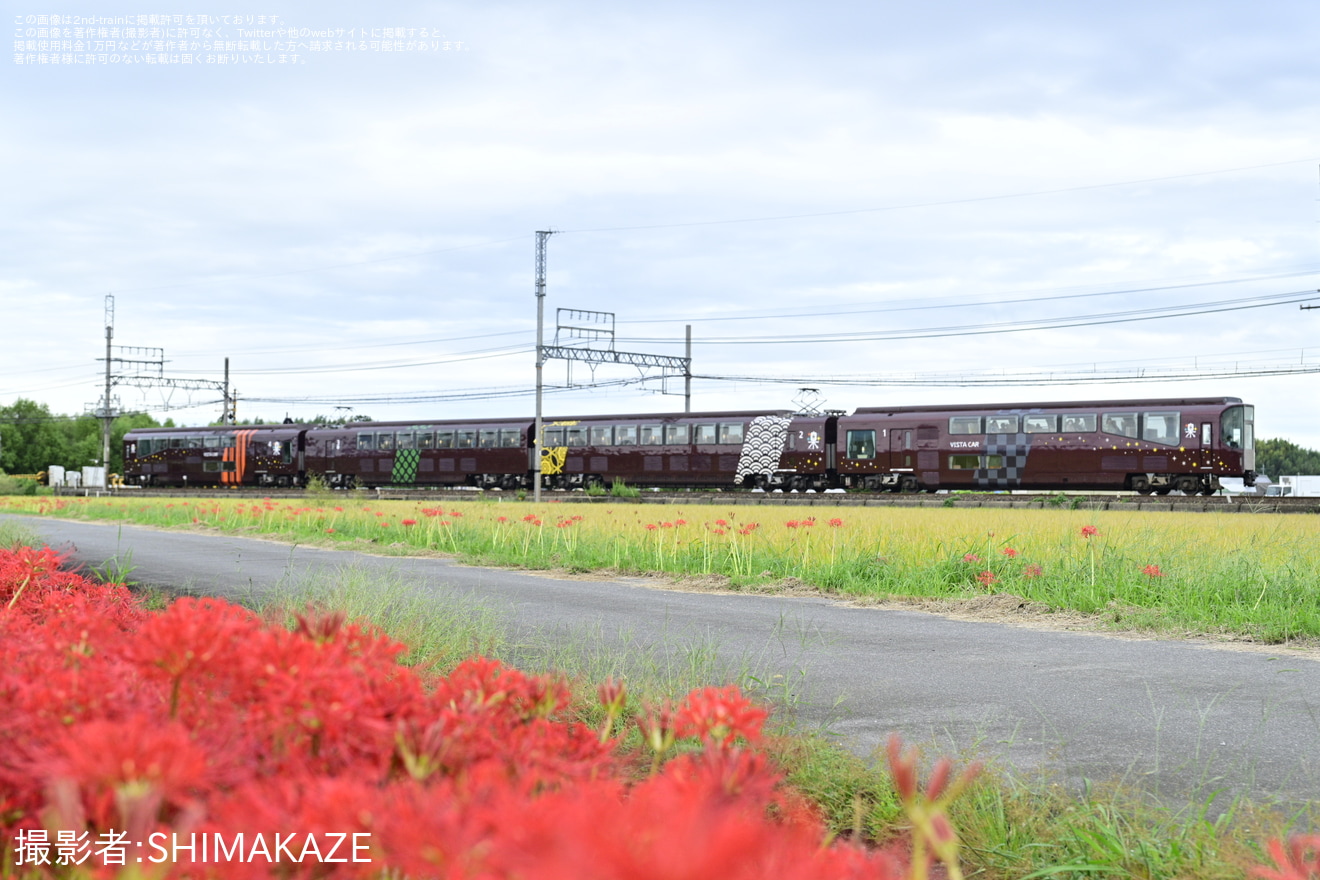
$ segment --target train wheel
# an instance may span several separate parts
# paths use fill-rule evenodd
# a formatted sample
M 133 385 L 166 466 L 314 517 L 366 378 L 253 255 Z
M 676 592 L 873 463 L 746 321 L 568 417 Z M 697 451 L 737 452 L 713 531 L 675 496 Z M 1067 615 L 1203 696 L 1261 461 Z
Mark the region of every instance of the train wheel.
M 1144 475 L 1135 475 L 1130 480 L 1130 486 L 1132 490 L 1143 495 L 1149 495 L 1152 490 L 1149 479 Z
M 901 478 L 899 486 L 899 491 L 903 493 L 914 494 L 920 491 L 921 487 L 919 482 L 916 476 L 906 475 Z
M 1172 487 L 1165 485 L 1167 486 L 1162 486 L 1154 490 L 1155 494 L 1162 496 L 1166 496 L 1171 493 Z

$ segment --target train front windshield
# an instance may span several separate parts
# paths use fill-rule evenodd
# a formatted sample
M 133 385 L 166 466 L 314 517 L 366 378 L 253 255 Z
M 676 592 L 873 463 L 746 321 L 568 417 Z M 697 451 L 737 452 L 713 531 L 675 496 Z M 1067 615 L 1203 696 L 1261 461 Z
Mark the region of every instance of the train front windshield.
M 1221 435 L 1224 446 L 1230 449 L 1241 450 L 1243 454 L 1243 467 L 1248 470 L 1254 470 L 1254 406 L 1233 406 L 1225 410 L 1221 418 Z

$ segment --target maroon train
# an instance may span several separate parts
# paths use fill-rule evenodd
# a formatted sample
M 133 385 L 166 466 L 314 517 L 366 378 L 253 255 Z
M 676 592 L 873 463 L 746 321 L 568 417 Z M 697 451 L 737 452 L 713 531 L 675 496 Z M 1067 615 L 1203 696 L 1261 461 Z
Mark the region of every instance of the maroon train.
M 786 411 L 606 416 L 545 420 L 541 471 L 544 488 L 571 489 L 622 481 L 638 487 L 884 490 L 906 492 L 947 490 L 1070 489 L 1213 494 L 1225 475 L 1254 481 L 1254 408 L 1235 397 L 857 409 L 850 414 L 796 415 Z M 524 419 L 349 423 L 341 426 L 272 425 L 132 430 L 124 439 L 125 479 L 137 485 L 302 486 L 313 475 L 338 488 L 387 485 L 529 489 L 534 478 L 534 422 Z

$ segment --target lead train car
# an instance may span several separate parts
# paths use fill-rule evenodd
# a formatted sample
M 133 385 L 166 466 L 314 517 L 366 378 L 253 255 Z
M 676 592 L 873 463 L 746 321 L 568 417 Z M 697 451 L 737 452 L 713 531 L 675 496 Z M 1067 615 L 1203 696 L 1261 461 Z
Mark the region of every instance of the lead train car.
M 1129 490 L 1142 493 L 1214 494 L 1222 475 L 1254 479 L 1254 408 L 1233 397 L 896 408 L 864 408 L 837 420 L 837 483 L 842 486 L 905 491 L 1038 489 Z
M 541 478 L 547 488 L 574 489 L 621 480 L 637 486 L 708 488 L 858 489 L 903 491 L 1039 489 L 1128 490 L 1144 493 L 1214 493 L 1222 475 L 1254 479 L 1254 409 L 1234 397 L 858 409 L 851 415 L 794 416 L 786 411 L 606 416 L 545 420 Z M 304 485 L 309 474 L 337 487 L 397 485 L 531 488 L 534 470 L 534 423 L 525 419 L 426 422 L 374 422 L 325 427 L 295 425 L 138 430 L 125 436 L 126 477 L 136 484 Z

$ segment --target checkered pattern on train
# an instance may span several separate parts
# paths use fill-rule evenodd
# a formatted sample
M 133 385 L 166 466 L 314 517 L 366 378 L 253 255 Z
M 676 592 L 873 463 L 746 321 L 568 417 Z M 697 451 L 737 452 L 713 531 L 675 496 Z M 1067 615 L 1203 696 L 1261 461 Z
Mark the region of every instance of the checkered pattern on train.
M 741 452 L 734 480 L 735 484 L 740 484 L 747 475 L 774 473 L 779 467 L 791 418 L 787 417 L 766 415 L 754 418 L 748 427 Z
M 979 469 L 975 472 L 977 486 L 983 488 L 1016 488 L 1021 486 L 1023 473 L 1025 469 L 1030 448 L 1031 435 L 1019 432 L 1015 434 L 987 435 L 985 455 L 1002 455 L 1004 467 Z

